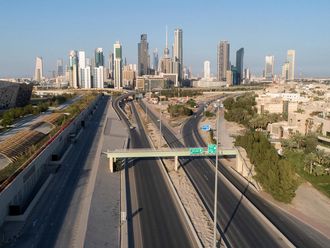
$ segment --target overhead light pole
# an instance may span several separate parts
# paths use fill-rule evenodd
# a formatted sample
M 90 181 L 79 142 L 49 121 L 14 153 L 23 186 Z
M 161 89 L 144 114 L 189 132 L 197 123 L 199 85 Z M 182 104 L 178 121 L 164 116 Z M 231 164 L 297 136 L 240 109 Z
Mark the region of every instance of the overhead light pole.
M 159 140 L 159 145 L 158 149 L 162 148 L 161 147 L 162 135 L 162 111 L 160 108 L 160 116 L 159 123 L 160 121 L 160 126 L 159 131 L 160 129 Z
M 218 169 L 218 165 L 219 145 L 219 125 L 220 107 L 222 107 L 222 104 L 219 103 L 219 99 L 216 104 L 213 106 L 215 106 L 217 110 L 216 121 L 216 161 L 215 172 L 215 176 L 214 203 L 214 240 L 213 247 L 216 248 L 217 246 L 217 212 L 218 192 L 218 173 L 217 175 Z

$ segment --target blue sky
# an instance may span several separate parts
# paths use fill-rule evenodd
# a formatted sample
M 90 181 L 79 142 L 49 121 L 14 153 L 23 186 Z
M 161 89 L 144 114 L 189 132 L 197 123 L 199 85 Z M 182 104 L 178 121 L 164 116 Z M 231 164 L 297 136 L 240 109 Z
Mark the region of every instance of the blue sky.
M 165 45 L 165 26 L 168 25 L 170 43 L 173 43 L 173 30 L 177 27 L 182 27 L 184 36 L 184 62 L 186 66 L 191 66 L 194 74 L 202 74 L 204 60 L 210 60 L 213 74 L 216 70 L 216 51 L 217 43 L 221 40 L 228 40 L 231 45 L 231 62 L 235 64 L 235 52 L 241 47 L 245 48 L 244 67 L 249 67 L 253 74 L 261 74 L 264 66 L 264 56 L 271 53 L 275 56 L 276 72 L 280 71 L 280 66 L 285 61 L 287 49 L 296 49 L 296 69 L 297 75 L 310 76 L 330 76 L 330 0 L 238 0 L 234 1 L 212 0 L 168 0 L 164 1 L 152 0 L 127 1 L 99 0 L 0 0 L 0 30 L 1 34 L 0 45 L 0 77 L 9 76 L 32 76 L 36 56 L 43 56 L 46 73 L 55 69 L 57 58 L 63 58 L 66 64 L 69 50 L 85 50 L 88 56 L 92 57 L 95 47 L 102 47 L 107 55 L 113 47 L 113 43 L 118 40 L 123 44 L 123 53 L 129 63 L 137 63 L 137 44 L 141 33 L 148 33 L 150 52 L 157 47 L 161 55 Z

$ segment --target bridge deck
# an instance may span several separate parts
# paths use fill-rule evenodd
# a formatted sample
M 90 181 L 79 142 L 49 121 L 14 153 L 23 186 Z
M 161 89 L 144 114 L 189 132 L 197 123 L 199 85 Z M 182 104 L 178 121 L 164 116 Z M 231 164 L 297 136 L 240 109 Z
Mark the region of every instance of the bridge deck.
M 151 157 L 187 157 L 194 156 L 198 157 L 203 156 L 215 156 L 215 154 L 212 154 L 208 153 L 208 148 L 206 147 L 202 147 L 204 153 L 192 154 L 190 148 L 185 148 L 169 149 L 171 148 L 163 149 L 126 149 L 116 150 L 104 152 L 103 153 L 107 155 L 108 158 L 112 157 L 113 158 L 135 158 L 142 157 L 140 158 L 146 157 L 144 158 Z M 229 155 L 236 156 L 237 154 L 237 150 L 235 149 L 227 149 L 219 148 L 219 155 L 222 156 Z

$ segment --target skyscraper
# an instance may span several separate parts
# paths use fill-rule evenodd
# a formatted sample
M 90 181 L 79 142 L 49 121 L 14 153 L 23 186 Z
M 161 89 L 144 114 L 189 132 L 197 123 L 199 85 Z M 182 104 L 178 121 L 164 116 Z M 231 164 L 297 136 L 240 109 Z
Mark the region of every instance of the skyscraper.
M 69 58 L 70 74 L 70 86 L 74 88 L 78 88 L 79 86 L 79 81 L 78 83 L 79 75 L 78 60 L 77 51 L 71 50 L 69 54 Z
M 94 87 L 99 89 L 104 88 L 104 68 L 103 66 L 99 66 L 94 68 Z
M 109 69 L 110 79 L 114 79 L 114 54 L 111 52 L 109 56 Z
M 244 54 L 244 48 L 240 48 L 236 53 L 236 67 L 238 74 L 238 79 L 237 77 L 238 83 L 239 85 L 242 80 L 244 75 L 243 76 L 244 70 L 243 64 Z
M 265 58 L 265 70 L 264 75 L 266 80 L 271 81 L 273 80 L 274 74 L 274 56 L 270 55 L 267 55 Z
M 284 80 L 288 80 L 289 78 L 289 62 L 285 62 L 282 66 L 282 79 Z
M 122 47 L 118 40 L 114 45 L 114 82 L 115 88 L 119 89 L 122 88 Z
M 204 78 L 206 79 L 210 79 L 210 61 L 204 61 Z
M 148 52 L 149 46 L 147 40 L 147 34 L 141 34 L 140 41 L 138 44 L 138 75 L 141 76 L 149 74 L 149 50 Z
M 64 75 L 63 60 L 61 59 L 57 59 L 57 65 L 56 63 L 57 69 L 56 67 L 57 75 L 58 76 L 62 76 Z
M 183 80 L 182 79 L 183 67 L 183 33 L 182 29 L 178 28 L 174 30 L 174 38 L 173 57 L 173 62 L 178 62 L 178 69 L 177 67 L 179 81 Z
M 156 72 L 158 71 L 159 57 L 158 53 L 158 49 L 156 48 L 153 52 L 153 68 L 155 71 Z
M 287 62 L 289 63 L 288 68 L 288 80 L 294 80 L 295 76 L 295 50 L 288 50 L 287 53 Z
M 41 81 L 43 78 L 43 61 L 42 57 L 36 57 L 35 69 L 34 80 L 38 82 L 42 82 Z
M 230 71 L 230 45 L 228 41 L 220 41 L 217 51 L 217 79 L 220 81 L 226 81 L 226 73 L 229 69 Z
M 103 49 L 101 48 L 96 48 L 95 51 L 95 65 L 96 67 L 103 66 L 104 66 L 104 60 Z
M 79 71 L 79 76 L 78 81 L 79 87 L 84 88 L 85 88 L 85 74 L 86 62 L 85 51 L 79 51 L 78 53 L 78 57 L 79 67 L 78 65 Z
M 86 60 L 85 51 L 79 51 L 78 54 L 79 68 L 85 68 L 86 66 Z
M 163 56 L 160 61 L 160 72 L 165 73 L 172 73 L 173 71 L 173 65 L 171 58 L 169 57 L 168 40 L 168 35 L 167 26 L 166 29 L 166 43 L 164 51 Z

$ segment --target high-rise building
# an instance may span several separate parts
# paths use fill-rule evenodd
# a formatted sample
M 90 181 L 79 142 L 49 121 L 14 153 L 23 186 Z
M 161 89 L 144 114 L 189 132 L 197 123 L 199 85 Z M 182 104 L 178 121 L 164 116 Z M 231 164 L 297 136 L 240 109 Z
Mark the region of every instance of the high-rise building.
M 178 66 L 176 66 L 178 72 L 178 76 L 180 82 L 181 81 L 183 77 L 182 78 L 183 68 L 183 33 L 182 29 L 178 28 L 174 30 L 174 38 L 173 57 L 173 62 L 178 62 Z
M 118 40 L 114 45 L 114 82 L 115 88 L 119 89 L 122 88 L 122 47 Z
M 138 75 L 141 76 L 149 74 L 149 45 L 147 41 L 147 34 L 141 34 L 140 41 L 138 44 Z
M 206 79 L 210 79 L 211 75 L 210 70 L 210 61 L 204 61 L 204 78 Z
M 234 85 L 239 85 L 240 83 L 239 79 L 240 80 L 239 72 L 237 68 L 237 67 L 232 65 L 231 67 L 232 83 Z
M 247 68 L 245 69 L 244 70 L 244 76 L 245 82 L 249 82 L 251 78 L 251 75 L 250 70 L 251 69 Z
M 172 73 L 173 71 L 173 64 L 171 58 L 169 56 L 168 41 L 168 37 L 167 26 L 166 29 L 166 45 L 164 51 L 163 56 L 160 61 L 160 72 L 165 73 Z
M 274 56 L 272 55 L 267 55 L 265 58 L 265 68 L 264 75 L 266 80 L 271 81 L 273 80 L 274 74 Z
M 87 66 L 83 69 L 83 88 L 88 89 L 90 89 L 92 87 L 91 82 L 91 68 L 89 65 Z
M 153 68 L 155 71 L 156 72 L 158 71 L 159 57 L 158 53 L 158 49 L 156 48 L 153 52 Z
M 38 82 L 42 82 L 41 81 L 43 78 L 43 61 L 42 57 L 36 57 L 35 69 L 34 80 Z
M 282 79 L 285 80 L 289 80 L 289 68 L 290 64 L 289 62 L 285 62 L 282 66 Z
M 94 68 L 94 88 L 96 88 L 100 89 L 104 88 L 104 68 L 103 66 L 99 66 Z
M 236 53 L 236 68 L 238 72 L 238 79 L 237 79 L 239 83 L 239 85 L 242 80 L 244 76 L 243 74 L 244 72 L 243 62 L 244 56 L 244 48 L 240 48 Z
M 104 60 L 103 49 L 101 48 L 96 48 L 95 51 L 95 65 L 96 67 L 103 66 L 104 66 Z
M 226 81 L 226 74 L 229 69 L 230 71 L 230 45 L 228 41 L 220 41 L 219 45 L 218 43 L 217 56 L 217 79 L 220 81 Z
M 57 66 L 56 68 L 57 76 L 62 76 L 64 75 L 63 60 L 61 59 L 57 59 L 57 63 L 56 66 Z
M 77 88 L 79 87 L 79 83 L 78 78 L 79 80 L 79 75 L 78 60 L 77 51 L 71 50 L 69 54 L 69 58 L 70 74 L 70 87 Z
M 295 76 L 295 50 L 288 50 L 287 53 L 287 62 L 289 63 L 288 68 L 288 80 L 294 80 Z
M 109 77 L 110 79 L 114 79 L 114 54 L 111 52 L 109 56 L 109 75 L 110 73 Z
M 86 67 L 86 60 L 85 51 L 79 51 L 78 54 L 78 59 L 79 65 L 78 63 L 79 73 L 78 84 L 80 88 L 85 88 L 85 71 L 84 71 Z
M 85 68 L 86 66 L 86 60 L 85 51 L 79 51 L 78 54 L 79 68 Z
M 123 86 L 130 87 L 133 89 L 136 75 L 134 70 L 134 66 L 132 65 L 125 65 L 123 69 Z

